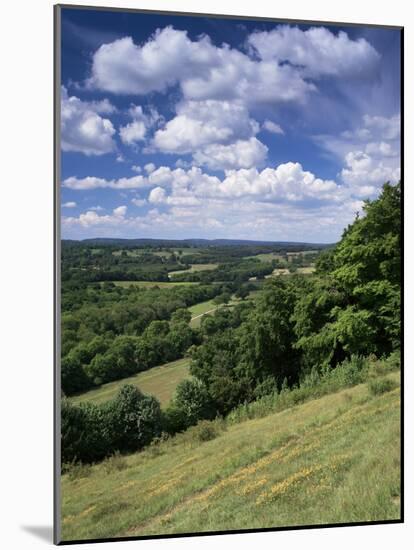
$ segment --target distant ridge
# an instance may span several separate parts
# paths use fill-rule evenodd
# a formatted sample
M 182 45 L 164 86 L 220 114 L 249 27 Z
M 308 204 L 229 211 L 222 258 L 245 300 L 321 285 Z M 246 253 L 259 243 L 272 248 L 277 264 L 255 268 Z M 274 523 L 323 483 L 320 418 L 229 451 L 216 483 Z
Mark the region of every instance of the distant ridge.
M 202 246 L 228 246 L 241 245 L 272 246 L 276 245 L 283 246 L 301 246 L 321 248 L 333 247 L 335 243 L 328 244 L 324 243 L 316 243 L 289 241 L 269 241 L 238 239 L 205 239 L 201 238 L 183 239 L 167 239 L 145 238 L 103 238 L 90 238 L 81 240 L 63 239 L 62 242 L 69 244 L 81 244 L 107 246 L 118 246 L 116 245 L 129 246 L 149 245 L 158 246 L 171 246 L 180 244 Z

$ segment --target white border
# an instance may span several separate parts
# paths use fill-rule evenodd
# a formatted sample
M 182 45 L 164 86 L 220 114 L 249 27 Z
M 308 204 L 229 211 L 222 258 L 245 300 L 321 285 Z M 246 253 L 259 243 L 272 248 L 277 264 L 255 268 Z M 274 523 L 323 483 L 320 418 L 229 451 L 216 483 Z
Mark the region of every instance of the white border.
M 3 506 L 0 539 L 2 546 L 9 550 L 51 545 L 51 534 L 47 540 L 38 536 L 51 533 L 52 517 L 53 435 L 53 339 L 53 216 L 52 129 L 53 125 L 52 36 L 53 13 L 51 0 L 21 0 L 2 4 L 1 63 L 1 119 L 2 163 L 7 169 L 2 178 L 2 206 L 0 218 L 2 243 L 1 284 L 1 333 L 0 359 L 2 378 L 0 402 L 1 442 L 0 492 Z M 410 392 L 413 387 L 412 356 L 409 336 L 414 334 L 413 322 L 408 314 L 413 304 L 413 285 L 407 285 L 406 290 L 406 453 L 406 524 L 269 533 L 168 540 L 113 543 L 111 548 L 165 548 L 207 548 L 212 545 L 229 549 L 250 548 L 254 543 L 266 550 L 275 546 L 323 550 L 374 547 L 378 550 L 397 546 L 402 549 L 409 548 L 408 539 L 414 540 L 413 477 L 410 465 L 414 464 L 412 431 L 413 403 Z M 412 129 L 414 103 L 413 46 L 414 19 L 410 17 L 409 2 L 402 0 L 381 3 L 346 0 L 335 2 L 324 0 L 290 0 L 284 3 L 238 0 L 154 0 L 138 1 L 116 0 L 77 2 L 77 4 L 180 11 L 194 11 L 284 18 L 398 25 L 405 25 L 406 87 L 405 91 L 406 151 L 413 150 Z M 413 272 L 410 238 L 413 234 L 413 182 L 410 158 L 406 153 L 406 281 Z M 82 545 L 85 550 L 96 545 Z

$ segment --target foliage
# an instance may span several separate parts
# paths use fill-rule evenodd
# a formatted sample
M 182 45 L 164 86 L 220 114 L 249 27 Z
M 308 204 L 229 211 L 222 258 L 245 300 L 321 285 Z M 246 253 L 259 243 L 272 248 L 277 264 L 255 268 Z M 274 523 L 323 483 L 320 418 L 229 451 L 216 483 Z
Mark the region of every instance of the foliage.
M 135 451 L 150 443 L 153 438 L 161 433 L 161 412 L 159 404 L 155 398 L 151 396 L 145 396 L 134 385 L 124 385 L 119 392 L 115 399 L 102 406 L 107 414 L 108 420 L 108 428 L 113 449 L 121 451 Z
M 66 399 L 62 400 L 61 417 L 61 433 L 62 463 L 80 462 L 85 463 L 95 462 L 117 452 L 128 452 L 135 451 L 150 443 L 152 439 L 161 433 L 161 412 L 159 404 L 155 398 L 143 395 L 135 386 L 124 385 L 114 399 L 102 405 L 95 405 L 90 403 L 72 404 Z M 113 462 L 121 462 L 114 457 Z
M 389 354 L 400 346 L 400 267 L 401 263 L 400 234 L 401 230 L 400 185 L 394 186 L 385 183 L 381 196 L 376 200 L 365 204 L 363 217 L 359 217 L 345 231 L 341 240 L 334 249 L 321 255 L 317 270 L 324 276 L 309 281 L 307 292 L 300 297 L 295 307 L 294 318 L 297 340 L 295 347 L 302 352 L 302 362 L 305 367 L 335 365 L 354 354 L 367 354 L 374 353 L 378 356 Z
M 166 423 L 166 427 L 171 434 L 185 429 L 192 425 L 196 424 L 198 420 L 215 418 L 215 410 L 213 401 L 207 390 L 206 386 L 199 380 L 195 379 L 186 379 L 179 383 L 172 403 L 165 413 Z
M 217 428 L 217 423 L 212 422 L 205 420 L 200 422 L 193 428 L 192 433 L 200 442 L 210 441 L 214 439 L 218 436 L 219 432 Z
M 69 463 L 78 461 L 85 462 L 92 462 L 100 460 L 106 456 L 111 446 L 111 442 L 109 433 L 107 429 L 107 417 L 104 410 L 98 406 L 88 403 L 82 404 L 78 406 L 71 404 L 67 399 L 62 400 L 61 415 L 61 459 L 63 463 Z

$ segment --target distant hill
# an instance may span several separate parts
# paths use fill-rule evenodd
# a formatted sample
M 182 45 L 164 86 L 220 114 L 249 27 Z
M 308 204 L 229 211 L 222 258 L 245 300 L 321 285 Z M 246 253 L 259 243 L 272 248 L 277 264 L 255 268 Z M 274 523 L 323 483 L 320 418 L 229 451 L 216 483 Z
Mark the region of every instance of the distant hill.
M 90 238 L 81 240 L 62 240 L 63 243 L 71 245 L 112 246 L 132 247 L 143 246 L 172 247 L 178 247 L 182 246 L 186 247 L 195 246 L 199 247 L 220 246 L 273 246 L 313 248 L 318 249 L 326 248 L 334 246 L 334 243 L 330 244 L 302 242 L 246 240 L 240 239 L 203 239 L 199 238 L 189 239 L 167 239 L 139 238 L 135 239 L 115 238 Z

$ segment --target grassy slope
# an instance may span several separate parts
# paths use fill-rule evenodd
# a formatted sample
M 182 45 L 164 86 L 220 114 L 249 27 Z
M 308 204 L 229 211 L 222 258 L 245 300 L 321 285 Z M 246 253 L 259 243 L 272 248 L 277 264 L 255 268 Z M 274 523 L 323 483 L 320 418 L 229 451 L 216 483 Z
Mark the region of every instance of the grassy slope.
M 161 405 L 167 405 L 174 393 L 176 386 L 180 381 L 189 376 L 188 370 L 190 359 L 185 358 L 165 364 L 140 373 L 134 376 L 106 384 L 98 388 L 82 394 L 78 396 L 71 398 L 72 402 L 77 403 L 84 401 L 88 401 L 98 404 L 109 400 L 113 398 L 122 385 L 127 384 L 134 384 L 144 393 L 153 395 L 160 401 Z
M 400 415 L 399 387 L 376 397 L 371 395 L 365 383 L 262 418 L 250 420 L 230 426 L 214 440 L 200 444 L 190 431 L 146 451 L 126 457 L 124 467 L 119 470 L 105 462 L 84 472 L 86 476 L 71 479 L 65 474 L 62 481 L 63 509 L 63 539 L 70 539 L 269 527 L 395 519 L 400 515 L 399 497 Z M 388 375 L 398 382 L 399 372 Z

